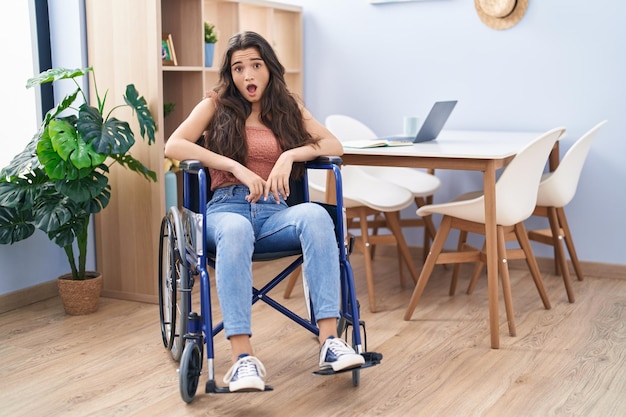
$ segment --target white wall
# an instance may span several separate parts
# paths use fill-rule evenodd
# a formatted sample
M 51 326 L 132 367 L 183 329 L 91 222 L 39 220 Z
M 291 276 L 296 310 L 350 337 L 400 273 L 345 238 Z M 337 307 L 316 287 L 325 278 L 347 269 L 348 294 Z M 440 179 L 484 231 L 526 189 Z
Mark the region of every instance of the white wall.
M 577 138 L 601 120 L 608 119 L 608 123 L 600 132 L 587 160 L 576 196 L 566 209 L 581 260 L 626 265 L 626 254 L 623 238 L 626 234 L 626 223 L 621 213 L 626 203 L 626 117 L 626 2 L 605 0 L 594 4 L 566 0 L 530 1 L 526 14 L 519 24 L 506 31 L 491 30 L 479 20 L 472 0 L 432 0 L 374 5 L 365 0 L 286 0 L 304 7 L 305 93 L 307 106 L 321 122 L 330 113 L 344 113 L 360 119 L 381 135 L 401 132 L 403 115 L 408 113 L 424 117 L 434 101 L 442 99 L 459 99 L 458 104 L 447 125 L 451 129 L 544 131 L 563 124 L 568 130 L 561 146 L 563 152 Z M 439 170 L 444 187 L 435 196 L 436 203 L 446 201 L 464 191 L 481 188 L 481 174 Z M 535 248 L 537 256 L 551 256 L 551 249 L 538 244 Z M 407 235 L 410 243 L 419 245 L 422 240 Z M 530 224 L 542 224 L 543 220 L 535 219 Z
M 2 137 L 2 152 L 0 156 L 0 166 L 5 166 L 15 154 L 19 153 L 35 133 L 39 123 L 34 102 L 34 89 L 25 90 L 26 80 L 39 72 L 34 67 L 31 59 L 35 46 L 31 45 L 31 37 L 29 19 L 29 8 L 32 2 L 20 2 L 0 2 L 0 21 L 6 23 L 2 27 L 11 28 L 11 42 L 6 42 L 4 47 L 12 49 L 5 55 L 13 57 L 10 64 L 11 72 L 15 71 L 16 75 L 10 78 L 5 73 L 0 79 L 3 95 L 14 100 L 14 104 L 3 110 L 0 115 L 4 129 Z M 48 240 L 43 232 L 37 231 L 33 237 L 13 245 L 0 245 L 0 294 L 5 294 L 55 279 L 59 275 L 69 272 L 69 267 L 64 250 Z M 53 67 L 79 68 L 86 66 L 86 43 L 84 27 L 84 0 L 49 0 L 48 4 L 50 17 L 53 61 Z M 95 263 L 95 252 L 92 232 L 88 252 L 87 267 L 93 270 Z M 71 84 L 56 83 L 55 88 L 55 101 L 65 95 Z

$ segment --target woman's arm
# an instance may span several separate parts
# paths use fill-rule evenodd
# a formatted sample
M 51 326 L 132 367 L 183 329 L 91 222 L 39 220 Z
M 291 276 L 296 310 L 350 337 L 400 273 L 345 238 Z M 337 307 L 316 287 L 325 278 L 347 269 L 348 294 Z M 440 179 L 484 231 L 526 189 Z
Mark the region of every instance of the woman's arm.
M 343 153 L 343 148 L 340 141 L 323 125 L 315 119 L 309 111 L 305 108 L 301 107 L 305 129 L 315 138 L 320 138 L 315 145 L 306 145 L 291 149 L 282 153 L 275 164 L 268 178 L 264 191 L 264 197 L 266 200 L 271 192 L 275 200 L 279 202 L 279 194 L 286 198 L 289 194 L 289 179 L 294 162 L 304 162 L 312 160 L 320 156 L 341 156 Z
M 231 172 L 234 168 L 235 161 L 215 153 L 195 143 L 200 138 L 215 114 L 215 108 L 213 99 L 205 98 L 199 103 L 195 107 L 190 114 L 179 126 L 168 139 L 165 145 L 165 156 L 178 160 L 195 159 L 200 160 L 204 166 Z

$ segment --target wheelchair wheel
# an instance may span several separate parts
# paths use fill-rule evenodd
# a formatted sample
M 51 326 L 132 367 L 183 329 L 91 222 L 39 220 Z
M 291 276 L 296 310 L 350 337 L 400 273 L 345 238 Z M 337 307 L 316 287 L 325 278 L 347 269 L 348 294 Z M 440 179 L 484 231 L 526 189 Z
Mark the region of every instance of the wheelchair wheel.
M 168 216 L 165 216 L 161 223 L 159 249 L 158 285 L 160 324 L 163 343 L 165 348 L 170 350 L 175 337 L 176 311 L 174 300 L 176 299 L 176 280 L 172 278 L 174 274 L 172 272 L 175 261 L 175 255 L 174 251 L 175 243 L 175 238 L 172 224 Z
M 179 387 L 182 398 L 187 403 L 193 402 L 198 386 L 199 379 L 202 368 L 202 353 L 197 343 L 193 342 L 187 344 L 184 349 L 180 360 L 179 377 Z
M 184 345 L 183 337 L 187 331 L 187 317 L 190 309 L 187 295 L 184 291 L 189 289 L 188 270 L 185 264 L 185 242 L 182 232 L 182 225 L 180 213 L 177 208 L 171 208 L 169 213 L 163 220 L 162 224 L 159 272 L 159 298 L 161 318 L 161 327 L 164 344 L 170 351 L 172 358 L 176 361 L 180 360 Z

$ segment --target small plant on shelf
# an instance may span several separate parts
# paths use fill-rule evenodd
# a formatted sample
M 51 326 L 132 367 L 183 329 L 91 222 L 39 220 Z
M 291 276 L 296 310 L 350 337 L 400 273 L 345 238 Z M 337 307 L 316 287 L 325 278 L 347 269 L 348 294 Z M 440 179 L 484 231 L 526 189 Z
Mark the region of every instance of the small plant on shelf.
M 213 58 L 214 54 L 215 44 L 218 40 L 218 34 L 216 29 L 214 25 L 210 23 L 205 21 L 204 24 L 204 31 L 205 53 L 205 67 L 211 67 L 213 63 Z
M 204 22 L 204 39 L 205 43 L 216 43 L 218 40 L 218 34 L 216 29 L 214 25 L 208 22 Z
M 172 102 L 165 102 L 163 106 L 163 113 L 164 117 L 166 117 L 171 113 L 173 112 L 176 106 L 176 104 Z

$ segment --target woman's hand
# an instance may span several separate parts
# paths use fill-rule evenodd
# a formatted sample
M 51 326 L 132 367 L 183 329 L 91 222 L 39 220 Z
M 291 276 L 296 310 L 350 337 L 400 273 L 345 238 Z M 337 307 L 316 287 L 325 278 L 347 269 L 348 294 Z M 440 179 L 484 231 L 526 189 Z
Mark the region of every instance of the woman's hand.
M 286 200 L 290 192 L 289 185 L 289 181 L 293 165 L 293 160 L 290 153 L 288 152 L 283 152 L 277 160 L 268 178 L 263 191 L 264 199 L 268 199 L 270 192 L 277 204 L 280 203 L 280 195 Z
M 264 195 L 264 191 L 267 185 L 265 180 L 244 166 L 239 164 L 238 164 L 237 168 L 233 171 L 233 175 L 249 188 L 250 194 L 246 196 L 246 200 L 251 203 L 255 203 Z

